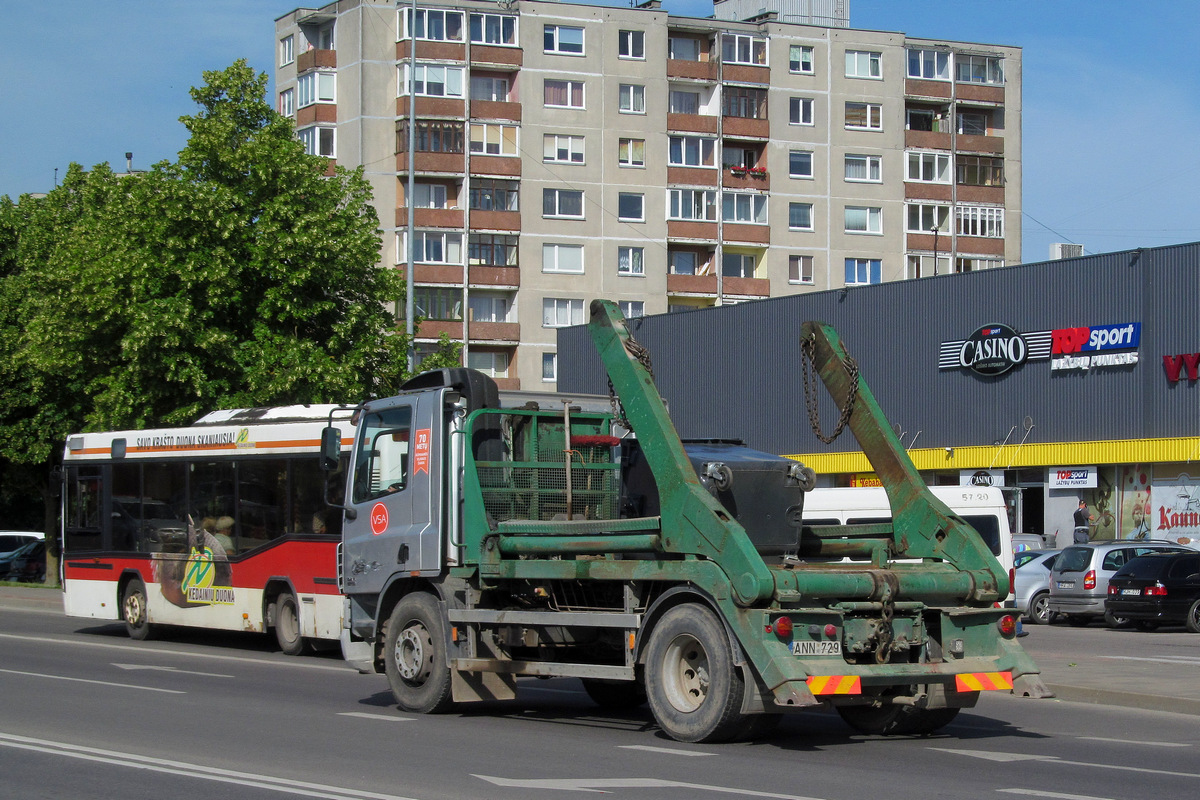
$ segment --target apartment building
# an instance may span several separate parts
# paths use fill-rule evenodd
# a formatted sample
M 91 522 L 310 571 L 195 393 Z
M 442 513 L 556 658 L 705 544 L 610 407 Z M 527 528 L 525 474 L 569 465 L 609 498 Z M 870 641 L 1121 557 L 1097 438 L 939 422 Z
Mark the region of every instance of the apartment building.
M 413 212 L 412 253 L 420 350 L 444 333 L 465 344 L 466 364 L 492 374 L 504 388 L 553 389 L 557 376 L 556 328 L 584 322 L 589 299 L 614 298 L 630 316 L 1017 264 L 1020 252 L 1020 48 L 928 40 L 897 33 L 781 22 L 782 13 L 745 0 L 720 0 L 723 15 L 754 7 L 756 17 L 746 20 L 671 16 L 654 0 L 635 8 L 580 5 L 539 0 L 427 0 L 412 1 L 342 0 L 319 8 L 300 8 L 276 20 L 278 108 L 293 118 L 306 149 L 348 167 L 362 165 L 372 186 L 384 236 L 381 266 L 407 270 L 409 207 Z M 845 0 L 825 0 L 839 14 Z

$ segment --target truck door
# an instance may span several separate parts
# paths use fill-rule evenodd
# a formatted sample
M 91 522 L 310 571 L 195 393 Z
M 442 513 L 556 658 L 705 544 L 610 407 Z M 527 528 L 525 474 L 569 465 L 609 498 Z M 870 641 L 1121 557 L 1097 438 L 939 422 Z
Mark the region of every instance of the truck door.
M 440 524 L 443 485 L 440 466 L 442 458 L 442 390 L 403 396 L 371 403 L 362 411 L 352 455 L 348 502 L 355 513 L 346 515 L 343 533 L 343 575 L 348 594 L 380 592 L 396 572 L 434 574 L 440 571 L 442 563 Z

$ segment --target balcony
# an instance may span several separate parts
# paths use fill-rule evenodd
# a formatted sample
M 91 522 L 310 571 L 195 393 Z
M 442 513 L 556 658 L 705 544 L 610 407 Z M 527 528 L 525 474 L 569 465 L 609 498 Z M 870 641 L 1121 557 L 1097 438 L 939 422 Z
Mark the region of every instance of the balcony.
M 466 44 L 455 42 L 431 41 L 417 40 L 416 57 L 423 60 L 454 61 L 464 62 L 466 58 Z M 404 40 L 396 43 L 396 61 L 407 61 L 410 56 L 410 40 Z
M 727 222 L 722 225 L 722 239 L 727 242 L 766 244 L 770 243 L 770 229 L 769 225 L 747 224 Z
M 724 136 L 728 136 L 757 139 L 768 139 L 770 135 L 770 124 L 767 118 L 758 119 L 754 118 L 724 116 L 722 131 Z
M 667 113 L 667 129 L 671 131 L 689 132 L 711 134 L 716 134 L 719 120 L 716 116 L 710 115 L 675 113 Z
M 297 75 L 309 70 L 319 68 L 337 68 L 336 50 L 311 49 L 296 55 L 296 65 Z
M 985 85 L 969 83 L 958 83 L 956 90 L 957 97 L 960 101 L 971 102 L 977 102 L 989 105 L 1002 105 L 1005 100 L 1005 90 L 1003 86 Z
M 695 61 L 675 59 L 667 59 L 666 64 L 666 74 L 668 78 L 681 78 L 710 81 L 716 81 L 718 74 L 718 63 L 713 61 Z
M 1001 186 L 979 186 L 959 184 L 957 188 L 957 198 L 960 203 L 975 203 L 995 205 L 1003 205 L 1005 201 L 1005 188 Z
M 416 101 L 416 112 L 419 117 L 440 117 L 465 118 L 466 108 L 464 99 L 458 98 L 452 98 L 417 96 Z M 408 96 L 403 96 L 396 99 L 396 117 L 408 117 Z
M 718 185 L 720 177 L 719 171 L 713 168 L 672 166 L 667 167 L 667 181 L 670 186 L 676 186 L 680 185 L 714 187 Z
M 742 297 L 770 297 L 770 280 L 761 278 L 754 278 L 732 277 L 727 276 L 722 278 L 722 290 L 724 295 L 736 295 Z
M 904 186 L 904 198 L 910 200 L 924 200 L 950 202 L 953 196 L 953 187 L 949 184 L 939 184 L 906 182 Z
M 1003 136 L 985 135 L 973 135 L 959 134 L 955 141 L 957 152 L 977 152 L 995 154 L 1004 154 L 1004 140 Z
M 733 189 L 770 190 L 770 178 L 764 167 L 735 167 L 731 166 L 723 172 L 722 181 L 722 187 Z
M 472 230 L 481 230 L 511 232 L 519 232 L 521 228 L 521 216 L 520 211 L 472 210 L 470 217 Z M 472 159 L 472 164 L 475 165 L 475 159 Z
M 932 149 L 951 150 L 951 134 L 947 132 L 910 130 L 905 131 L 905 146 L 911 148 Z
M 300 128 L 317 123 L 337 123 L 337 105 L 332 103 L 315 103 L 296 110 L 296 127 Z
M 505 267 L 482 265 L 470 265 L 467 274 L 470 288 L 517 289 L 520 285 L 520 271 L 517 266 Z M 456 264 L 427 264 L 417 263 L 414 268 L 414 278 L 417 284 L 461 286 L 463 278 L 463 266 Z
M 726 82 L 770 85 L 770 68 L 768 67 L 740 64 L 725 64 L 722 73 L 722 79 Z
M 952 84 L 948 81 L 926 80 L 908 78 L 905 84 L 905 96 L 916 98 L 925 98 L 950 99 L 952 92 Z
M 667 233 L 668 239 L 677 240 L 697 240 L 715 243 L 718 239 L 718 226 L 716 222 L 681 220 L 667 220 Z
M 517 344 L 520 340 L 520 323 L 484 322 L 471 322 L 466 326 L 470 343 L 491 344 Z M 452 340 L 461 340 L 463 336 L 463 322 L 454 320 L 425 320 L 420 325 L 418 337 L 436 339 L 445 334 Z
M 521 158 L 515 157 L 485 155 L 472 153 L 470 157 L 470 170 L 472 175 L 482 175 L 512 177 L 519 177 L 521 173 Z
M 415 225 L 420 227 L 441 228 L 454 228 L 461 229 L 464 224 L 464 212 L 460 209 L 415 208 L 414 213 Z M 396 227 L 403 227 L 407 225 L 408 208 L 404 206 L 396 208 Z
M 513 71 L 522 66 L 523 62 L 523 50 L 518 47 L 506 47 L 472 44 L 470 51 L 472 65 L 484 66 L 497 69 Z
M 414 157 L 414 166 L 417 173 L 448 173 L 461 177 L 465 170 L 465 157 L 463 153 L 432 152 L 415 152 Z M 401 175 L 406 176 L 408 169 L 408 155 L 405 151 L 397 154 L 396 161 L 396 169 Z
M 967 253 L 994 256 L 1003 256 L 1005 251 L 1005 239 L 999 238 L 989 238 L 958 235 L 955 249 L 957 253 Z
M 472 100 L 470 105 L 471 119 L 502 120 L 520 122 L 522 118 L 522 104 L 513 102 Z
M 718 279 L 716 275 L 685 275 L 667 274 L 667 294 L 679 294 L 716 296 L 718 289 Z

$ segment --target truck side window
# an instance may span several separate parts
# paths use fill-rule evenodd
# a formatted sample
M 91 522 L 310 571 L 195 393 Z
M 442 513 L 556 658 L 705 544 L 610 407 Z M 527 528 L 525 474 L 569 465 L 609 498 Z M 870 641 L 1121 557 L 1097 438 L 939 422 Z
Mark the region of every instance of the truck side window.
M 407 485 L 410 436 L 412 410 L 411 406 L 399 406 L 376 412 L 370 412 L 363 419 L 356 448 L 353 499 L 356 503 L 371 500 L 405 489 Z

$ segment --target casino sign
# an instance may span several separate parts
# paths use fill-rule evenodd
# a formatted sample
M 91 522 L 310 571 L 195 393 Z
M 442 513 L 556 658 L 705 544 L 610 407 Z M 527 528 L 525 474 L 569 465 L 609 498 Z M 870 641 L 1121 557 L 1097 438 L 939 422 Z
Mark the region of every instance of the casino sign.
M 965 369 L 987 377 L 1000 376 L 1028 361 L 1052 360 L 1051 370 L 1085 370 L 1096 367 L 1132 365 L 1137 363 L 1140 337 L 1140 323 L 1125 323 L 1113 325 L 1069 328 L 1020 333 L 1008 325 L 996 323 L 982 326 L 965 339 L 942 342 L 939 348 L 939 369 Z M 1111 350 L 1133 350 L 1131 353 L 1103 353 Z

